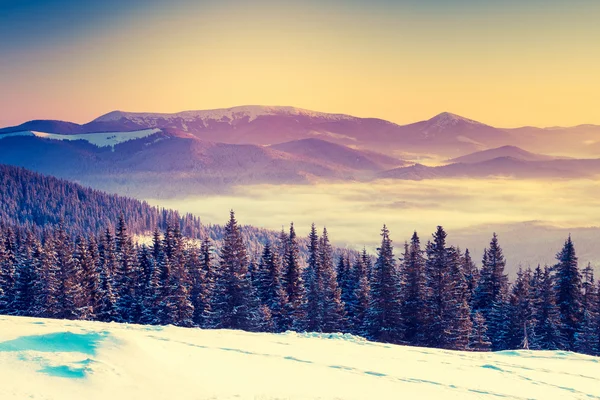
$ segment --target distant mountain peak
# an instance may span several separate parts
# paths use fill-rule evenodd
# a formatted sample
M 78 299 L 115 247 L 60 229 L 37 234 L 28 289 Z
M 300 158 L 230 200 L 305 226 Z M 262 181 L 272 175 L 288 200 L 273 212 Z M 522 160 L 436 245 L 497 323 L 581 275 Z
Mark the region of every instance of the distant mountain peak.
M 429 120 L 428 122 L 441 126 L 456 125 L 461 122 L 465 122 L 470 124 L 485 125 L 477 121 L 473 120 L 448 112 L 442 112 Z
M 112 111 L 97 118 L 92 122 L 112 122 L 125 118 L 138 123 L 143 121 L 163 119 L 166 120 L 181 120 L 190 122 L 200 120 L 212 120 L 228 122 L 246 118 L 250 121 L 252 121 L 261 116 L 303 116 L 337 121 L 342 120 L 353 120 L 359 118 L 344 114 L 334 114 L 314 111 L 288 106 L 276 106 L 246 105 L 226 108 L 207 110 L 194 110 L 171 113 L 123 112 L 125 111 Z

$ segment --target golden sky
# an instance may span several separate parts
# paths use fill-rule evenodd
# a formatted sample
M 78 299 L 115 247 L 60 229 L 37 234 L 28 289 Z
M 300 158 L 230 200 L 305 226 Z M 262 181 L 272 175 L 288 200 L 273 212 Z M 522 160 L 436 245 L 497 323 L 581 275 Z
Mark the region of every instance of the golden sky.
M 496 126 L 600 124 L 600 1 L 510 0 L 501 1 L 481 0 L 401 0 L 243 1 L 133 1 L 126 7 L 113 0 L 98 2 L 92 10 L 65 0 L 49 0 L 57 6 L 50 9 L 9 7 L 0 14 L 0 36 L 11 40 L 0 42 L 0 126 L 15 124 L 39 117 L 85 122 L 112 110 L 163 112 L 226 107 L 249 104 L 288 105 L 309 109 L 387 119 L 399 123 L 411 123 L 446 110 Z

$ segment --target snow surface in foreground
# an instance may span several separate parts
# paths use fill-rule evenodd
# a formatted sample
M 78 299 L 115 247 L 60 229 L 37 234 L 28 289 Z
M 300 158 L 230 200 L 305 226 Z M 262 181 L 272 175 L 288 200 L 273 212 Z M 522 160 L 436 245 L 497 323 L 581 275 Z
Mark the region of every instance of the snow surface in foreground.
M 143 138 L 162 131 L 155 127 L 154 129 L 149 129 L 126 132 L 113 132 L 91 133 L 71 135 L 48 133 L 33 131 L 25 131 L 0 134 L 0 139 L 15 136 L 34 136 L 54 140 L 67 140 L 71 141 L 80 140 L 84 140 L 98 147 L 113 147 L 117 144 L 132 140 Z
M 600 399 L 600 359 L 566 352 L 516 351 L 493 353 L 456 352 L 372 343 L 350 335 L 300 334 L 257 334 L 224 330 L 208 330 L 55 320 L 0 316 L 0 399 L 59 399 L 63 400 L 96 399 L 418 399 Z

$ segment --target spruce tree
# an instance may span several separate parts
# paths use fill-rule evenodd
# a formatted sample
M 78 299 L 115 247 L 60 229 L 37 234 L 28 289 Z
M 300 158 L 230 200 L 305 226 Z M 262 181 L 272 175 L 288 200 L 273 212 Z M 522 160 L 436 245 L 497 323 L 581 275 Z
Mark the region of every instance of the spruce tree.
M 469 340 L 469 344 L 468 349 L 475 351 L 490 351 L 491 347 L 491 342 L 487 334 L 487 328 L 485 320 L 483 316 L 480 312 L 475 312 L 473 319 L 472 331 Z
M 84 294 L 82 284 L 82 272 L 78 268 L 74 257 L 73 244 L 64 229 L 64 227 L 61 223 L 56 231 L 54 243 L 55 247 L 57 265 L 59 272 L 59 285 L 57 293 L 58 313 L 54 316 L 61 319 L 78 319 L 85 313 L 82 309 L 83 298 Z
M 402 272 L 404 276 L 403 281 L 402 312 L 404 320 L 405 330 L 405 340 L 409 343 L 416 345 L 421 345 L 425 344 L 426 330 L 426 322 L 424 316 L 424 312 L 426 308 L 427 295 L 426 288 L 425 263 L 424 253 L 420 245 L 420 240 L 416 232 L 414 232 L 405 252 Z
M 226 226 L 221 251 L 220 267 L 221 271 L 216 282 L 214 301 L 212 305 L 216 327 L 227 329 L 255 330 L 258 319 L 258 309 L 252 309 L 250 295 L 253 290 L 248 274 L 248 262 L 245 245 L 233 211 L 231 211 L 229 220 Z
M 319 253 L 321 276 L 321 290 L 320 299 L 323 312 L 321 330 L 324 332 L 338 332 L 343 329 L 344 317 L 344 305 L 341 300 L 341 291 L 338 285 L 337 275 L 333 260 L 333 250 L 331 246 L 326 228 L 324 229 L 319 242 Z
M 371 268 L 371 261 L 364 247 L 362 253 L 356 258 L 356 262 L 354 266 L 354 272 L 353 274 L 357 282 L 354 294 L 355 299 L 353 305 L 353 318 L 350 325 L 350 332 L 359 335 L 364 336 L 366 335 L 365 326 L 369 309 L 370 295 L 370 286 L 368 272 Z
M 545 267 L 543 271 L 538 266 L 534 274 L 533 283 L 533 289 L 534 295 L 533 302 L 534 310 L 533 314 L 534 326 L 534 335 L 530 343 L 530 348 L 534 349 L 551 350 L 555 350 L 561 348 L 562 344 L 561 335 L 559 328 L 560 322 L 559 310 L 556 304 L 556 298 L 554 290 L 552 276 L 549 268 Z
M 306 320 L 306 309 L 305 307 L 306 295 L 299 258 L 299 248 L 293 222 L 290 226 L 289 234 L 287 237 L 287 245 L 285 247 L 284 271 L 283 278 L 285 286 L 286 296 L 288 300 L 286 307 L 288 329 L 302 330 L 302 326 Z
M 196 326 L 203 327 L 208 327 L 210 322 L 211 308 L 210 309 L 212 293 L 214 289 L 212 245 L 209 238 L 205 238 L 202 242 L 198 253 L 195 248 L 191 251 L 190 273 L 191 285 L 191 290 L 190 294 L 194 310 L 193 321 Z
M 304 279 L 306 290 L 305 314 L 306 318 L 304 329 L 310 332 L 317 332 L 321 330 L 323 315 L 323 302 L 321 301 L 322 285 L 321 277 L 322 277 L 320 257 L 319 246 L 319 237 L 314 223 L 313 222 L 309 236 L 308 257 L 307 265 L 304 272 Z
M 488 334 L 493 342 L 493 345 L 503 328 L 497 327 L 491 321 L 491 314 L 493 309 L 496 308 L 495 312 L 498 319 L 498 314 L 505 313 L 504 307 L 508 297 L 508 277 L 504 274 L 505 260 L 496 234 L 494 232 L 489 248 L 485 249 L 482 262 L 479 281 L 473 295 L 473 310 L 481 312 L 486 321 L 488 328 Z
M 26 235 L 26 239 L 20 246 L 18 251 L 16 277 L 15 287 L 16 291 L 16 296 L 14 304 L 14 310 L 15 314 L 29 316 L 33 314 L 33 310 L 35 297 L 35 282 L 39 279 L 35 265 L 34 254 L 34 249 L 40 245 L 30 232 Z
M 470 253 L 469 249 L 466 249 L 464 254 L 462 258 L 462 268 L 465 278 L 467 284 L 468 302 L 471 307 L 473 307 L 473 302 L 474 294 L 480 278 L 480 273 L 472 259 Z
M 533 279 L 532 271 L 528 269 L 524 271 L 520 267 L 517 273 L 517 278 L 512 286 L 509 300 L 510 318 L 510 323 L 508 337 L 508 348 L 522 348 L 526 337 L 530 341 L 534 332 L 533 309 L 534 311 L 533 300 L 533 292 L 531 288 L 531 283 Z
M 402 319 L 400 311 L 399 277 L 398 277 L 392 243 L 387 226 L 384 225 L 381 233 L 382 239 L 381 246 L 377 249 L 378 253 L 378 257 L 371 274 L 370 283 L 369 308 L 366 318 L 365 328 L 367 336 L 370 340 L 393 343 L 399 343 L 402 339 Z
M 136 297 L 135 292 L 137 271 L 136 254 L 132 239 L 129 235 L 127 229 L 123 216 L 120 216 L 117 229 L 115 236 L 117 267 L 115 278 L 115 288 L 117 295 L 117 307 L 119 314 L 119 322 L 135 322 Z
M 575 350 L 576 334 L 582 317 L 581 278 L 574 246 L 570 236 L 569 236 L 562 249 L 556 256 L 558 262 L 553 269 L 554 285 L 556 296 L 556 302 L 559 310 L 560 318 L 560 330 L 565 349 L 570 350 Z
M 598 324 L 598 295 L 594 279 L 593 267 L 588 262 L 588 266 L 583 271 L 582 276 L 583 280 L 582 285 L 582 306 L 583 312 L 581 322 L 576 334 L 576 351 L 586 354 L 593 355 L 597 355 L 599 351 L 598 346 L 599 341 L 597 336 Z
M 0 302 L 0 313 L 5 314 L 11 314 L 15 313 L 14 302 L 16 295 L 17 264 L 16 253 L 17 250 L 12 229 L 8 228 L 4 233 L 4 237 L 0 238 L 0 289 L 1 293 Z
M 448 279 L 447 291 L 445 294 L 446 311 L 444 317 L 446 328 L 444 332 L 446 347 L 450 349 L 461 350 L 465 350 L 469 344 L 469 338 L 472 332 L 471 309 L 468 302 L 468 286 L 463 273 L 461 261 L 462 257 L 458 249 L 451 247 L 447 249 L 448 274 L 447 281 Z

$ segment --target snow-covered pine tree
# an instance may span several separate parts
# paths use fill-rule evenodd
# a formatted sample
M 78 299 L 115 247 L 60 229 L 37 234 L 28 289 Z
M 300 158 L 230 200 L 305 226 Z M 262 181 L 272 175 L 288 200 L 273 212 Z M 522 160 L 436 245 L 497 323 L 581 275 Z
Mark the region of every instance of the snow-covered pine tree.
M 494 348 L 499 338 L 501 328 L 496 326 L 491 320 L 491 314 L 494 307 L 496 315 L 505 313 L 504 307 L 507 300 L 508 292 L 508 278 L 504 271 L 506 262 L 496 234 L 494 232 L 489 248 L 485 249 L 482 261 L 482 267 L 480 271 L 480 278 L 473 295 L 473 310 L 481 312 L 485 319 L 488 327 L 488 333 Z M 499 298 L 504 295 L 503 299 Z
M 325 227 L 319 241 L 319 261 L 321 274 L 321 290 L 320 299 L 323 312 L 321 330 L 324 332 L 338 332 L 342 330 L 344 326 L 344 305 L 341 300 L 341 291 L 338 285 L 337 274 L 333 261 L 333 250 L 329 240 L 327 229 Z
M 118 295 L 117 306 L 120 322 L 134 322 L 134 313 L 136 298 L 135 294 L 136 278 L 136 254 L 132 239 L 128 233 L 125 221 L 121 214 L 115 235 L 115 244 L 117 267 L 115 278 L 115 290 Z
M 381 232 L 382 239 L 381 246 L 377 249 L 378 253 L 377 261 L 373 267 L 370 278 L 369 307 L 366 318 L 365 330 L 368 338 L 377 341 L 393 343 L 399 343 L 402 339 L 402 318 L 400 310 L 401 304 L 398 284 L 399 280 L 397 272 L 395 258 L 393 252 L 392 240 L 390 239 L 388 227 L 384 225 Z
M 58 294 L 60 286 L 60 272 L 57 261 L 53 235 L 48 234 L 44 239 L 43 245 L 35 250 L 34 258 L 36 256 L 35 269 L 39 278 L 35 285 L 34 291 L 35 293 L 33 316 L 50 318 L 58 316 L 59 311 Z
M 214 289 L 212 245 L 208 237 L 202 240 L 199 252 L 195 247 L 190 250 L 190 259 L 189 264 L 191 284 L 191 288 L 190 295 L 194 310 L 193 321 L 196 326 L 203 327 L 208 327 L 210 320 L 211 308 L 210 308 L 212 293 Z
M 357 283 L 354 293 L 353 312 L 353 318 L 350 324 L 350 332 L 357 335 L 364 336 L 366 335 L 365 328 L 366 319 L 369 307 L 370 285 L 368 276 L 368 272 L 371 268 L 371 259 L 364 248 L 362 252 L 356 259 L 353 269 L 353 276 Z
M 417 232 L 414 232 L 405 252 L 402 271 L 404 284 L 402 294 L 402 313 L 404 322 L 405 336 L 405 340 L 409 343 L 415 345 L 424 345 L 426 334 L 426 321 L 424 317 L 427 295 L 426 290 L 425 259 L 423 250 L 421 249 L 420 242 Z
M 426 321 L 427 329 L 425 333 L 425 344 L 432 347 L 448 348 L 446 329 L 448 320 L 450 315 L 446 301 L 449 295 L 452 291 L 452 283 L 450 280 L 450 266 L 448 249 L 446 247 L 446 233 L 442 227 L 438 226 L 436 231 L 433 235 L 433 241 L 428 242 L 426 249 L 427 258 L 425 268 L 427 295 L 423 315 Z
M 310 332 L 316 332 L 320 331 L 322 325 L 323 311 L 322 306 L 323 304 L 320 298 L 322 291 L 320 255 L 319 250 L 319 237 L 314 223 L 313 222 L 309 236 L 308 255 L 307 265 L 304 271 L 304 279 L 306 291 L 305 313 L 306 319 L 304 329 Z
M 461 350 L 467 349 L 472 330 L 471 311 L 468 301 L 468 290 L 467 283 L 464 276 L 461 263 L 462 256 L 457 248 L 451 247 L 447 249 L 448 275 L 448 283 L 444 301 L 446 305 L 446 311 L 443 319 L 446 326 L 445 332 L 444 332 L 446 347 L 450 349 Z
M 299 247 L 296 234 L 293 223 L 291 223 L 290 228 L 289 235 L 287 235 L 287 245 L 284 246 L 285 250 L 285 257 L 283 261 L 284 267 L 283 279 L 285 286 L 286 296 L 288 300 L 286 307 L 287 320 L 289 324 L 288 329 L 302 330 L 306 317 L 306 306 L 305 308 L 306 295 L 304 283 L 302 277 L 302 270 L 300 265 L 299 252 Z
M 14 304 L 14 310 L 15 314 L 29 316 L 33 314 L 34 301 L 35 297 L 35 282 L 39 279 L 35 265 L 35 261 L 33 257 L 35 248 L 40 246 L 37 240 L 30 232 L 26 235 L 25 241 L 21 243 L 18 250 L 15 288 L 16 290 L 16 296 Z
M 15 310 L 14 307 L 14 301 L 16 293 L 17 264 L 16 253 L 16 247 L 13 230 L 11 228 L 7 228 L 4 232 L 4 236 L 0 238 L 0 290 L 1 294 L 0 301 L 0 314 L 13 314 Z
M 253 290 L 248 274 L 248 261 L 242 235 L 232 210 L 230 214 L 230 218 L 226 226 L 221 250 L 220 271 L 215 286 L 215 293 L 212 306 L 214 321 L 217 328 L 232 329 L 255 330 L 259 319 L 258 310 L 252 308 L 253 304 L 249 296 Z
M 582 273 L 582 306 L 583 312 L 581 322 L 576 333 L 576 351 L 586 354 L 593 355 L 597 355 L 600 349 L 598 349 L 599 339 L 597 335 L 598 327 L 598 304 L 598 294 L 594 279 L 594 270 L 589 262 L 587 266 Z
M 478 269 L 472 259 L 470 253 L 469 249 L 466 249 L 464 254 L 462 258 L 462 268 L 465 279 L 467 284 L 468 302 L 471 307 L 473 307 L 473 296 L 480 278 L 480 274 Z
M 583 314 L 582 303 L 581 275 L 578 266 L 578 261 L 570 234 L 562 249 L 556 256 L 558 262 L 553 269 L 554 287 L 556 295 L 556 302 L 559 310 L 560 320 L 560 324 L 559 328 L 564 342 L 565 349 L 570 350 L 575 350 L 576 334 Z
M 79 309 L 78 314 L 81 319 L 93 320 L 94 316 L 93 312 L 94 308 L 91 301 L 91 294 L 96 291 L 99 280 L 96 274 L 96 270 L 93 259 L 89 251 L 89 244 L 85 238 L 81 236 L 76 240 L 74 258 L 75 268 L 79 271 L 81 282 L 81 292 L 79 302 Z
M 342 329 L 346 329 L 348 327 L 348 323 L 354 318 L 354 306 L 353 304 L 355 300 L 354 294 L 358 280 L 353 276 L 352 269 L 352 265 L 350 259 L 350 251 L 345 251 L 339 257 L 336 270 L 337 272 L 337 278 L 338 286 L 341 292 L 341 301 L 344 306 L 344 316 Z
M 78 269 L 76 261 L 73 256 L 74 253 L 72 244 L 61 222 L 55 233 L 54 245 L 56 254 L 56 260 L 59 271 L 59 285 L 57 293 L 58 313 L 54 316 L 61 319 L 78 319 L 82 316 L 82 312 L 81 308 L 83 295 L 82 278 L 81 270 Z
M 553 350 L 561 348 L 562 346 L 561 334 L 559 329 L 560 321 L 560 317 L 558 308 L 556 304 L 556 298 L 554 290 L 552 276 L 549 268 L 545 267 L 543 271 L 539 266 L 535 270 L 532 282 L 533 292 L 533 315 L 534 325 L 533 329 L 534 333 L 533 337 L 530 337 L 530 349 Z
M 534 332 L 533 328 L 534 324 L 533 317 L 533 295 L 531 287 L 531 283 L 533 279 L 532 271 L 529 269 L 524 270 L 520 267 L 517 273 L 517 278 L 511 288 L 509 297 L 510 319 L 510 323 L 507 344 L 508 348 L 522 348 L 525 338 L 531 341 L 531 337 Z
M 473 318 L 473 322 L 471 334 L 469 340 L 469 344 L 468 349 L 475 351 L 490 351 L 491 347 L 491 343 L 487 335 L 487 327 L 484 316 L 480 312 L 475 312 Z

